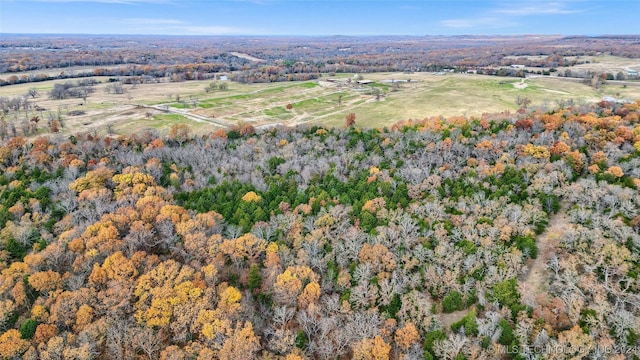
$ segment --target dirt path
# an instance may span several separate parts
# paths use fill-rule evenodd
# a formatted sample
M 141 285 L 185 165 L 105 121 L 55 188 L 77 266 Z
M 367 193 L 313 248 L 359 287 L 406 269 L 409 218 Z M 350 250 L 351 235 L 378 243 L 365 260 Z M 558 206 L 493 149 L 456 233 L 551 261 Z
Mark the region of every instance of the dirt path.
M 528 84 L 524 81 L 527 79 L 523 78 L 520 82 L 517 82 L 513 83 L 514 88 L 522 90 L 528 87 Z
M 259 62 L 264 62 L 265 60 L 257 58 L 247 54 L 238 52 L 229 52 L 229 54 L 237 57 L 245 59 L 250 61 Z
M 564 206 L 562 206 L 559 212 L 551 216 L 549 223 L 545 231 L 536 238 L 536 243 L 538 250 L 537 258 L 528 260 L 527 263 L 528 270 L 518 278 L 518 284 L 525 294 L 525 300 L 534 300 L 537 295 L 545 293 L 549 284 L 550 272 L 547 267 L 547 265 L 552 257 L 555 256 L 559 247 L 559 241 L 563 233 L 571 226 Z M 449 329 L 453 323 L 460 321 L 469 311 L 468 309 L 447 313 L 442 313 L 437 315 L 442 324 L 445 329 Z
M 248 122 L 256 124 L 260 127 L 268 127 L 277 124 L 285 124 L 292 126 L 298 123 L 301 118 L 310 116 L 305 112 L 296 116 L 292 119 L 286 120 L 279 122 L 273 123 L 273 119 L 267 116 L 252 114 L 267 108 L 260 104 L 265 98 L 256 97 L 252 99 L 245 101 L 242 109 L 232 113 L 217 116 L 213 119 L 209 117 L 213 122 L 219 122 L 219 125 L 226 124 L 229 128 L 238 122 L 233 118 L 240 118 Z M 315 88 L 305 89 L 298 92 L 297 95 L 303 95 L 303 99 L 296 99 L 296 102 L 320 98 L 315 94 L 322 91 L 322 87 L 313 87 Z M 278 101 L 269 101 L 269 107 L 284 107 L 293 101 L 285 98 Z M 247 94 L 258 94 L 269 89 L 258 89 Z M 324 97 L 338 93 L 341 91 L 334 91 L 332 92 L 323 94 Z M 226 107 L 232 107 L 235 105 L 222 105 L 216 109 L 222 109 Z M 169 106 L 169 104 L 161 104 L 161 106 Z M 183 110 L 183 111 L 191 113 L 191 110 Z
M 538 251 L 537 258 L 528 260 L 527 264 L 528 270 L 525 274 L 521 275 L 518 281 L 520 288 L 524 290 L 526 298 L 533 299 L 538 295 L 542 293 L 546 293 L 551 273 L 548 268 L 548 263 L 557 253 L 559 246 L 559 241 L 564 232 L 571 226 L 564 206 L 562 206 L 559 212 L 551 216 L 549 223 L 545 231 L 536 238 L 536 244 Z
M 140 106 L 168 113 L 177 114 L 185 117 L 197 122 L 203 122 L 210 123 L 217 126 L 225 128 L 229 128 L 231 126 L 227 122 L 220 120 L 203 116 L 202 115 L 194 114 L 188 111 L 174 108 L 170 106 L 160 104 L 162 105 L 140 105 Z
M 376 101 L 375 99 L 370 99 L 357 103 L 363 99 L 356 98 L 340 106 L 336 107 L 336 110 L 322 115 L 313 117 L 314 118 L 309 118 L 304 121 L 299 121 L 291 122 L 291 126 L 298 125 L 310 121 L 316 121 L 320 119 L 335 115 L 335 114 L 352 110 L 365 104 L 370 103 Z
M 452 324 L 457 322 L 461 320 L 465 316 L 469 313 L 469 309 L 466 309 L 462 310 L 456 311 L 449 313 L 444 313 L 438 314 L 438 317 L 444 329 L 450 329 Z
M 623 68 L 627 71 L 637 71 L 636 69 L 632 69 L 636 67 L 640 67 L 640 64 L 635 64 L 633 65 L 626 66 Z

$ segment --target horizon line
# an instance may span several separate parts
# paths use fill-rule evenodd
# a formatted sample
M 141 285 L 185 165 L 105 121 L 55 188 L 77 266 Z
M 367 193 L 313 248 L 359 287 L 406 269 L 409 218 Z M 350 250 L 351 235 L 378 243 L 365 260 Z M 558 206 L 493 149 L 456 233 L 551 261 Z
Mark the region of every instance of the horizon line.
M 0 36 L 32 35 L 45 36 L 115 36 L 138 37 L 236 37 L 299 37 L 303 38 L 314 37 L 506 37 L 504 38 L 526 36 L 563 37 L 578 36 L 593 37 L 616 36 L 640 36 L 640 33 L 636 34 L 627 33 L 595 34 L 562 34 L 558 33 L 554 34 L 540 33 L 502 34 L 400 34 L 302 34 L 255 34 L 251 33 L 243 34 L 149 34 L 128 34 L 106 33 L 44 33 L 4 32 L 0 32 Z

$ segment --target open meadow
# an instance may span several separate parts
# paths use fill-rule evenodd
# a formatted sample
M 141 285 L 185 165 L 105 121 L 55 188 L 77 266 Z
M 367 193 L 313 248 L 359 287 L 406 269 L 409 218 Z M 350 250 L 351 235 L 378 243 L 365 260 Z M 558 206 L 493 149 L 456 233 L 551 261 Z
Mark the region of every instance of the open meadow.
M 107 77 L 95 77 L 98 83 L 86 98 L 53 99 L 48 96 L 55 84 L 66 82 L 59 80 L 0 87 L 0 97 L 22 97 L 34 88 L 38 94 L 28 98 L 32 110 L 5 114 L 5 120 L 17 122 L 38 115 L 45 125 L 47 119 L 55 117 L 62 119 L 64 133 L 83 131 L 106 133 L 131 133 L 151 128 L 164 133 L 175 124 L 186 123 L 197 133 L 206 133 L 220 127 L 229 128 L 241 123 L 247 123 L 257 127 L 279 125 L 321 124 L 327 126 L 343 126 L 346 114 L 355 113 L 357 127 L 384 127 L 401 120 L 418 119 L 433 116 L 478 116 L 485 113 L 519 110 L 518 99 L 526 99 L 530 107 L 554 108 L 563 102 L 572 101 L 576 103 L 597 102 L 606 96 L 634 101 L 640 98 L 640 86 L 609 82 L 596 89 L 573 79 L 544 76 L 533 76 L 525 79 L 467 74 L 441 73 L 373 73 L 357 75 L 351 74 L 325 75 L 314 81 L 247 84 L 228 81 L 203 81 L 163 82 L 144 84 L 122 84 L 122 94 L 106 91 L 112 84 Z M 42 125 L 39 133 L 48 132 Z

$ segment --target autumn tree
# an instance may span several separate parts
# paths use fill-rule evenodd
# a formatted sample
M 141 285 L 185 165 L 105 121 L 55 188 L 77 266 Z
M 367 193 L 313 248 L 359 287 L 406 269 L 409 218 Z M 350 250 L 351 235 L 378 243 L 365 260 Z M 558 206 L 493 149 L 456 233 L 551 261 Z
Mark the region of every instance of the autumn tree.
M 192 131 L 190 127 L 186 124 L 176 124 L 171 127 L 168 137 L 171 140 L 177 142 L 181 146 L 190 139 Z
M 252 323 L 246 322 L 243 324 L 239 322 L 234 329 L 233 333 L 223 345 L 219 353 L 219 358 L 223 360 L 240 359 L 238 358 L 246 359 L 250 359 L 254 358 L 260 347 L 259 339 L 254 332 Z
M 355 125 L 356 117 L 355 113 L 350 113 L 346 115 L 345 120 L 345 126 L 348 128 L 350 128 L 354 126 Z
M 390 355 L 391 346 L 384 341 L 380 336 L 377 336 L 372 339 L 364 339 L 356 343 L 352 348 L 353 352 L 353 359 L 362 360 L 388 360 Z
M 412 346 L 418 343 L 420 339 L 420 335 L 416 327 L 411 323 L 407 323 L 405 326 L 397 330 L 394 337 L 395 344 L 399 347 L 401 351 L 405 352 L 409 350 Z
M 14 329 L 10 329 L 2 334 L 0 337 L 0 357 L 4 359 L 8 359 L 19 358 L 23 353 L 27 351 L 29 344 L 27 340 L 22 339 L 19 331 Z

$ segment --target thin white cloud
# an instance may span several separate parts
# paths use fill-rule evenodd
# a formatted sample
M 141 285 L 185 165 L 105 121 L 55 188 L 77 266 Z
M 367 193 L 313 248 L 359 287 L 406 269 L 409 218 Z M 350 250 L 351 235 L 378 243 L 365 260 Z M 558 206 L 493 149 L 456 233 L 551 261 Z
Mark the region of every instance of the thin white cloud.
M 503 28 L 517 26 L 527 17 L 532 16 L 557 15 L 564 15 L 584 12 L 584 10 L 577 5 L 583 1 L 577 0 L 551 1 L 540 2 L 528 0 L 520 1 L 500 2 L 501 6 L 488 11 L 475 17 L 451 19 L 447 19 L 440 22 L 443 26 L 450 28 L 467 29 L 479 27 L 488 28 Z
M 541 2 L 543 3 L 535 2 L 526 2 L 519 5 L 516 1 L 515 3 L 511 3 L 504 8 L 494 10 L 495 13 L 502 14 L 520 16 L 545 15 L 556 15 L 580 13 L 583 10 L 568 5 L 570 4 L 566 2 Z
M 242 28 L 226 26 L 184 26 L 176 29 L 181 30 L 180 33 L 191 35 L 236 35 L 253 33 L 250 29 L 246 29 Z
M 135 34 L 155 34 L 178 35 L 237 35 L 255 33 L 255 29 L 251 29 L 231 26 L 219 25 L 204 25 L 194 24 L 190 22 L 177 19 L 157 18 L 129 18 L 115 21 L 119 26 L 121 32 Z
M 236 2 L 251 3 L 261 5 L 262 5 L 266 2 L 259 0 L 232 0 L 232 2 Z
M 513 26 L 518 25 L 514 22 L 496 17 L 480 17 L 478 18 L 470 18 L 452 19 L 444 20 L 440 22 L 443 26 L 450 28 L 455 28 L 460 29 L 480 27 L 487 28 L 501 28 Z
M 164 4 L 169 3 L 173 0 L 30 0 L 36 2 L 59 3 L 72 3 L 76 2 L 91 3 L 118 4 L 132 5 L 139 4 Z
M 228 0 L 226 1 L 235 2 L 246 2 L 255 4 L 260 5 L 265 5 L 268 3 L 276 2 L 273 0 Z
M 132 18 L 130 19 L 123 19 L 121 23 L 132 25 L 137 25 L 141 26 L 150 25 L 177 25 L 184 24 L 184 22 L 180 20 L 172 19 L 148 18 Z

